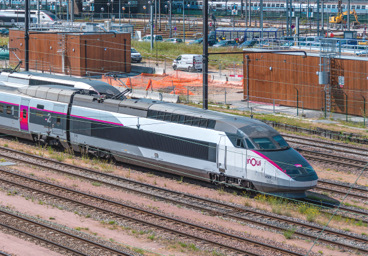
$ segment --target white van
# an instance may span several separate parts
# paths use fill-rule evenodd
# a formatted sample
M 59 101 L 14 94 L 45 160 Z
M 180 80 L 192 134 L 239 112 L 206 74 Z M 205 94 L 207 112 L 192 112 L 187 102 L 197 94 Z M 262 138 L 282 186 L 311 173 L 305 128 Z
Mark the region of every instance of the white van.
M 172 66 L 174 70 L 180 69 L 185 70 L 189 70 L 187 71 L 192 72 L 202 70 L 202 56 L 200 55 L 188 54 L 185 54 L 178 56 L 173 62 Z
M 154 35 L 153 37 L 154 41 L 163 41 L 163 39 L 161 35 Z M 149 35 L 147 36 L 145 36 L 139 40 L 137 41 L 146 41 L 144 42 L 148 41 L 151 41 L 151 36 Z

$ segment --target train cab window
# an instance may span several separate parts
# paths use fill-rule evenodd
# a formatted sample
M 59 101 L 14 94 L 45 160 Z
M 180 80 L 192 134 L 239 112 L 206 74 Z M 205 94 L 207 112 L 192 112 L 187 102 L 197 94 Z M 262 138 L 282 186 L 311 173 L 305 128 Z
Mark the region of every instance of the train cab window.
M 5 112 L 9 115 L 13 114 L 12 113 L 12 107 L 11 106 L 7 106 L 7 111 Z
M 57 116 L 56 120 L 56 124 L 59 125 L 61 124 L 61 120 L 60 116 Z
M 3 113 L 3 107 L 4 109 L 3 105 L 0 105 L 0 113 Z
M 281 135 L 277 135 L 279 136 L 274 136 L 273 138 L 281 148 L 288 148 L 289 146 L 287 142 L 285 141 Z
M 169 113 L 165 113 L 164 120 L 167 121 L 171 121 L 171 115 L 173 114 Z
M 245 148 L 243 140 L 238 138 L 236 142 L 236 146 L 241 148 Z
M 270 139 L 266 138 L 254 138 L 253 141 L 258 145 L 260 149 L 269 150 L 277 149 L 276 148 L 276 146 L 272 143 Z
M 23 109 L 22 114 L 23 112 L 23 118 L 26 118 L 27 117 L 27 113 L 26 109 Z
M 255 148 L 253 144 L 251 143 L 249 139 L 245 138 L 245 141 L 248 149 L 254 149 Z

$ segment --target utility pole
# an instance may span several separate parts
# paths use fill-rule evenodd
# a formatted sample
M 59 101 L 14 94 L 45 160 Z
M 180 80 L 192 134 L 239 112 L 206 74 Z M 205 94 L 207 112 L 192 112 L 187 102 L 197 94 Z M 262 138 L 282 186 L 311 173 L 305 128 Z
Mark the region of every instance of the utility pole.
M 262 40 L 263 38 L 263 0 L 260 0 L 260 21 L 261 35 Z
M 317 36 L 321 35 L 320 34 L 319 30 L 320 28 L 320 17 L 319 19 L 320 15 L 319 17 L 320 13 L 320 0 L 317 0 Z
M 37 18 L 38 28 L 40 25 L 40 4 L 43 2 L 40 2 L 37 0 Z
M 247 12 L 248 0 L 245 0 L 245 14 L 244 19 L 245 23 L 245 27 L 247 27 Z
M 154 10 L 153 9 L 154 7 L 152 3 L 150 5 L 150 13 L 151 31 L 150 31 L 151 33 L 150 48 L 152 52 L 154 46 L 153 45 L 154 35 L 153 37 L 154 33 L 154 21 L 153 17 L 154 19 L 153 14 Z
M 248 16 L 249 20 L 249 25 L 251 28 L 251 0 L 249 0 L 249 18 Z
M 324 0 L 321 0 L 321 6 L 322 10 L 321 12 L 322 16 L 321 14 L 322 18 L 321 16 L 322 20 L 321 22 L 322 24 L 321 32 L 323 37 L 324 33 Z
M 25 44 L 25 71 L 29 71 L 29 30 L 28 32 L 29 24 L 29 0 L 25 0 L 25 38 L 24 36 Z
M 169 36 L 171 39 L 172 35 L 172 1 L 170 0 L 168 1 L 169 7 L 169 24 L 170 22 L 169 27 Z
M 183 41 L 185 44 L 185 4 L 184 0 L 183 1 Z
M 159 31 L 161 31 L 161 0 L 159 0 L 159 4 L 158 8 L 159 12 Z
M 119 0 L 119 25 L 121 25 L 121 0 Z
M 350 0 L 348 0 L 348 8 L 347 12 L 348 10 L 347 19 L 347 30 L 350 31 Z
M 202 70 L 203 74 L 203 109 L 206 110 L 208 109 L 208 0 L 203 0 L 203 66 Z

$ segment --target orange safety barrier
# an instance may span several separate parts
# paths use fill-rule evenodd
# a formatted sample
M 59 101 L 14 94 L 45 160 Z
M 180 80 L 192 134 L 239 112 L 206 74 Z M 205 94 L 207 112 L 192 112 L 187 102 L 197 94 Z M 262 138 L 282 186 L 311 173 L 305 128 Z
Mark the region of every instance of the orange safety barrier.
M 126 86 L 134 88 L 140 88 L 146 90 L 160 90 L 167 93 L 175 94 L 194 95 L 194 94 L 191 90 L 196 89 L 192 87 L 203 87 L 203 78 L 202 74 L 197 74 L 179 71 L 175 71 L 171 74 L 158 75 L 152 74 L 147 74 L 143 73 L 137 76 L 126 78 L 120 78 L 120 81 L 108 76 L 102 76 L 102 81 L 106 82 L 114 86 L 123 86 L 121 82 L 123 82 Z M 213 80 L 211 75 L 209 75 L 209 86 L 220 87 L 236 87 L 243 88 L 243 81 L 235 82 L 231 82 L 219 81 Z

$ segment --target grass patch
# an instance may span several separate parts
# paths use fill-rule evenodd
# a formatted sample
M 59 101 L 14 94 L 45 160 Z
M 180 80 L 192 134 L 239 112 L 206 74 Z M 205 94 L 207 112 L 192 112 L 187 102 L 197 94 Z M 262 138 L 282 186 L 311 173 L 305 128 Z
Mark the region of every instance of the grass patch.
M 92 182 L 92 185 L 95 186 L 101 186 L 101 183 L 97 182 Z
M 286 239 L 292 239 L 293 234 L 295 233 L 296 229 L 295 227 L 292 227 L 287 230 L 285 230 L 283 234 Z

